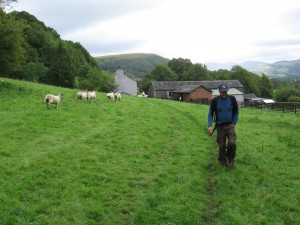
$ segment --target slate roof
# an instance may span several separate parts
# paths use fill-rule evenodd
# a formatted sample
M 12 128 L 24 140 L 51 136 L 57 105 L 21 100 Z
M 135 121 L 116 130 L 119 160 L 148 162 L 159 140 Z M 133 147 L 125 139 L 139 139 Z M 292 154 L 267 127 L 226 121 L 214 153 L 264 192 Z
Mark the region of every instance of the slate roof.
M 243 95 L 243 93 L 235 88 L 230 88 L 228 91 L 228 95 Z M 213 89 L 215 90 L 211 90 L 213 91 L 212 95 L 215 96 L 219 95 L 219 90 L 217 89 Z
M 181 86 L 173 91 L 171 92 L 178 93 L 190 93 L 197 89 L 198 88 L 203 86 L 200 85 L 185 85 Z M 204 87 L 203 88 L 209 91 L 211 91 Z
M 227 83 L 230 89 L 231 88 L 244 88 L 244 86 L 237 80 L 217 80 L 215 81 L 153 81 L 152 84 L 154 90 L 157 91 L 174 91 L 179 88 L 183 86 L 201 86 L 205 88 L 210 90 L 213 89 L 218 89 L 218 87 L 220 84 Z

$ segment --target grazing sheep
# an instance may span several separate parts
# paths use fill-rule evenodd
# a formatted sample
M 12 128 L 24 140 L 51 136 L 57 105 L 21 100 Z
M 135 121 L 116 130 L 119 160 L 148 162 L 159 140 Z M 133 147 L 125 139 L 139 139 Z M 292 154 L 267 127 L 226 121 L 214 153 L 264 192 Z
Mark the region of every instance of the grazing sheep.
M 116 101 L 119 100 L 120 102 L 121 98 L 121 93 L 116 93 L 115 92 L 114 97 Z
M 86 100 L 88 97 L 88 92 L 86 91 L 82 92 L 78 92 L 76 95 L 78 100 L 79 99 L 82 100 Z
M 56 96 L 52 94 L 47 94 L 45 97 L 45 102 L 47 105 L 48 110 L 50 108 L 50 104 L 54 104 L 57 109 L 58 107 L 58 105 L 61 99 L 63 99 L 64 95 L 63 97 L 63 94 L 60 94 Z
M 96 91 L 91 91 L 93 92 L 89 91 L 87 93 L 87 97 L 88 99 L 92 99 L 96 100 Z
M 112 92 L 108 93 L 107 94 L 108 99 L 111 99 L 113 102 L 114 98 L 114 93 Z
M 148 95 L 146 95 L 144 91 L 140 94 L 136 96 L 141 97 L 148 97 Z

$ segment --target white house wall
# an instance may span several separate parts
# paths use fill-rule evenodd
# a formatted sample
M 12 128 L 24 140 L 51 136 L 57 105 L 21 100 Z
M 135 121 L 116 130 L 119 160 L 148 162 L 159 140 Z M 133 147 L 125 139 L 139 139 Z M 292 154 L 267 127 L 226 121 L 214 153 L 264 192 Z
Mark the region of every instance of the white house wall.
M 117 85 L 119 90 L 122 92 L 133 96 L 137 96 L 137 82 L 131 79 L 125 75 L 123 69 L 117 69 L 115 75 L 115 81 Z

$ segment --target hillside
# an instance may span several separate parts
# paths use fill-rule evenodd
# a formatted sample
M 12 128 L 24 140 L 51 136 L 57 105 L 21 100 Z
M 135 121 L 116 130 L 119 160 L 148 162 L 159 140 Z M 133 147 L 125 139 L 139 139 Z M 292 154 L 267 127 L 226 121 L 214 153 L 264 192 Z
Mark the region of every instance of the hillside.
M 104 91 L 102 92 L 110 91 L 115 89 L 115 81 L 113 75 L 101 70 L 93 57 L 89 53 L 80 43 L 62 39 L 58 33 L 53 28 L 49 27 L 34 16 L 24 11 L 20 12 L 16 11 L 7 14 L 0 10 L 1 24 L 1 32 L 8 35 L 0 35 L 0 76 L 48 84 L 65 87 Z
M 300 59 L 296 60 L 288 61 L 281 61 L 270 64 L 263 64 L 258 66 L 251 69 L 249 70 L 259 75 L 263 73 L 270 77 L 275 78 L 281 78 L 296 79 L 300 79 Z
M 232 170 L 220 166 L 217 162 L 218 149 L 215 140 L 216 136 L 208 137 L 206 125 L 208 106 L 167 100 L 123 96 L 121 101 L 115 102 L 108 100 L 105 93 L 97 92 L 97 101 L 81 102 L 75 99 L 76 90 L 4 78 L 0 78 L 0 112 L 1 116 L 0 155 L 0 224 L 168 224 L 229 224 L 300 224 L 300 204 L 299 199 L 300 155 L 300 125 L 299 114 L 274 111 L 242 108 L 237 126 L 237 147 L 236 168 Z M 44 95 L 50 92 L 56 94 L 63 92 L 65 96 L 57 109 L 47 109 L 43 101 Z
M 160 56 L 155 54 L 150 54 L 135 53 L 131 54 L 111 55 L 108 56 L 94 57 L 97 62 L 103 70 L 113 73 L 115 72 L 117 68 L 121 68 L 125 70 L 125 74 L 134 79 L 137 80 L 144 77 L 150 73 L 158 64 L 168 64 L 169 59 Z

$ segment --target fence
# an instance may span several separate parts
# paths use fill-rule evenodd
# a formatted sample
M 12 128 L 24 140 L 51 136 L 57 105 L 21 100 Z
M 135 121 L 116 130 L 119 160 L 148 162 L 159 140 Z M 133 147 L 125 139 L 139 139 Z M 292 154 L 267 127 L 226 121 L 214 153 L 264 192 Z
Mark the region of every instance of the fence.
M 298 112 L 296 111 L 300 109 L 300 103 L 285 103 L 281 102 L 277 103 L 271 103 L 267 104 L 263 102 L 255 102 L 250 101 L 246 102 L 242 103 L 244 104 L 239 104 L 239 107 L 245 107 L 263 109 L 269 109 L 273 110 L 282 111 L 283 113 L 288 112 L 294 112 L 295 114 Z M 203 104 L 209 105 L 211 101 L 212 100 L 210 100 L 206 98 L 201 98 L 196 99 L 190 99 L 191 104 L 192 103 Z
M 286 112 L 293 112 L 296 114 L 297 112 L 297 108 L 299 111 L 300 105 L 299 103 L 272 103 L 268 104 L 261 102 L 253 102 L 249 101 L 251 102 L 245 102 L 244 106 L 246 107 L 262 109 L 268 109 L 282 111 L 283 113 Z

